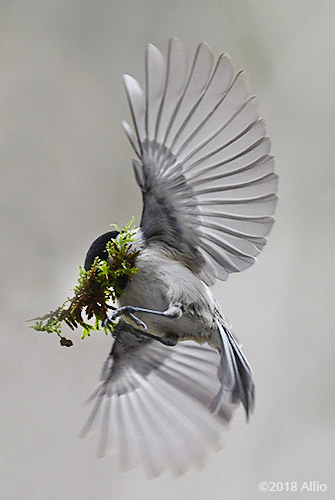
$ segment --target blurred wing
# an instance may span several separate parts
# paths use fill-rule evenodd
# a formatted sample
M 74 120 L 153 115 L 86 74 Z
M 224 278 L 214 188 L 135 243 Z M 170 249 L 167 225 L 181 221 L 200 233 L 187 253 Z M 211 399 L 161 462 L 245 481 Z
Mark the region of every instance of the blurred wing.
M 229 421 L 234 404 L 223 404 L 218 416 L 214 416 L 208 409 L 220 386 L 217 374 L 220 358 L 215 350 L 207 346 L 188 341 L 180 343 L 173 347 L 168 347 L 151 340 L 140 341 L 132 334 L 122 331 L 121 342 L 115 342 L 103 369 L 101 385 L 90 399 L 96 398 L 96 403 L 81 435 L 83 438 L 102 428 L 99 455 L 104 456 L 118 449 L 121 469 L 129 470 L 143 461 L 150 476 L 157 476 L 169 467 L 179 475 L 192 465 L 201 465 L 208 451 L 220 448 L 220 438 L 223 425 Z
M 188 73 L 184 47 L 179 39 L 170 39 L 166 64 L 162 55 L 155 46 L 149 44 L 146 54 L 146 85 L 144 94 L 137 81 L 128 75 L 124 77 L 134 130 L 124 121 L 124 129 L 139 159 L 133 161 L 135 176 L 143 195 L 143 209 L 141 227 L 148 242 L 159 242 L 172 248 L 208 284 L 213 284 L 216 279 L 226 280 L 229 273 L 241 271 L 252 265 L 265 244 L 267 235 L 273 223 L 272 215 L 276 204 L 277 176 L 274 172 L 273 158 L 269 155 L 270 141 L 265 135 L 264 122 L 259 118 L 256 97 L 250 97 L 245 73 L 241 72 L 234 77 L 230 57 L 222 54 L 213 68 L 213 54 L 204 42 L 198 46 L 191 68 Z

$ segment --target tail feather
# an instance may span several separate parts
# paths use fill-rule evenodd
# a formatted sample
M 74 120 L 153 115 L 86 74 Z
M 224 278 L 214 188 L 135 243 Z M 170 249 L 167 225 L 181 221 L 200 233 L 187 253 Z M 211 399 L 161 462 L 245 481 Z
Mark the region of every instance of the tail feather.
M 229 395 L 231 403 L 236 404 L 241 402 L 245 410 L 247 420 L 254 407 L 254 384 L 250 365 L 233 335 L 229 329 L 223 318 L 219 317 L 216 321 L 219 335 L 219 348 L 221 355 L 221 361 L 218 371 L 218 375 L 221 385 L 220 389 L 211 403 L 210 409 L 215 415 L 219 412 L 223 403 Z

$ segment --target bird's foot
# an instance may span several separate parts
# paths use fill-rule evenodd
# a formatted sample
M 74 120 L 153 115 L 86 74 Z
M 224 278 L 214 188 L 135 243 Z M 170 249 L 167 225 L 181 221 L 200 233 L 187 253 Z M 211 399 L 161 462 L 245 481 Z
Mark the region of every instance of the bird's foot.
M 109 317 L 108 317 L 104 320 L 103 324 L 104 328 L 110 330 L 112 334 L 113 339 L 114 339 L 119 342 L 122 342 L 121 338 L 121 334 L 123 330 L 124 321 L 119 321 L 119 323 L 115 324 L 115 322 Z
M 148 328 L 145 322 L 139 319 L 136 315 L 137 312 L 164 316 L 170 319 L 179 319 L 182 315 L 182 308 L 178 305 L 174 305 L 164 311 L 158 311 L 127 305 L 129 306 L 121 306 L 110 315 L 104 322 L 104 326 L 109 327 L 110 323 L 114 323 L 115 319 L 121 316 L 126 316 L 132 319 L 135 324 L 143 330 L 138 330 L 127 323 L 128 328 L 132 328 L 131 332 L 138 338 L 144 338 L 158 341 L 167 346 L 176 346 L 179 337 L 173 334 L 169 334 L 164 337 L 157 336 L 147 332 Z M 116 340 L 121 341 L 119 331 L 116 324 L 113 331 L 113 336 Z
M 164 337 L 158 337 L 157 339 L 163 344 L 167 346 L 174 346 L 177 344 L 178 340 L 178 336 L 173 334 L 170 334 Z
M 147 331 L 147 325 L 134 314 L 136 312 L 141 312 L 142 310 L 143 309 L 133 306 L 122 306 L 113 312 L 104 322 L 104 326 L 108 326 L 110 324 L 108 323 L 113 323 L 116 319 L 118 317 L 123 316 L 121 315 L 127 316 L 132 319 L 137 326 L 141 327 L 145 331 Z

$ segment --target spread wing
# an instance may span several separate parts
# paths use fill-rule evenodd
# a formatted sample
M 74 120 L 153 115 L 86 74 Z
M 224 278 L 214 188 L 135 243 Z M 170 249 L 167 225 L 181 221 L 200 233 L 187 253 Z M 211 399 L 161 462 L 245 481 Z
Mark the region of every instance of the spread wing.
M 213 284 L 216 279 L 226 280 L 229 273 L 241 271 L 251 266 L 267 241 L 266 237 L 274 221 L 272 217 L 276 204 L 277 176 L 274 172 L 274 163 L 270 151 L 270 140 L 265 134 L 264 122 L 259 118 L 256 97 L 250 97 L 245 73 L 241 72 L 234 76 L 230 58 L 224 54 L 220 56 L 215 66 L 212 53 L 205 43 L 199 45 L 189 72 L 184 48 L 180 40 L 173 38 L 169 44 L 166 64 L 161 52 L 153 45 L 148 46 L 146 54 L 146 85 L 143 93 L 137 81 L 128 75 L 124 77 L 134 130 L 124 121 L 123 126 L 138 158 L 133 163 L 136 179 L 143 194 L 143 208 L 141 226 L 148 244 L 156 242 L 169 247 L 208 284 Z
M 95 406 L 80 436 L 84 437 L 102 428 L 99 455 L 104 456 L 118 449 L 121 469 L 126 470 L 134 467 L 143 461 L 150 476 L 157 476 L 169 467 L 179 475 L 192 465 L 201 465 L 209 451 L 220 448 L 220 439 L 223 426 L 229 421 L 234 405 L 227 402 L 222 407 L 219 415 L 215 416 L 208 409 L 220 386 L 217 373 L 220 357 L 217 351 L 206 345 L 200 345 L 190 341 L 179 343 L 172 348 L 150 340 L 139 341 L 133 334 L 121 329 L 120 334 L 121 342 L 115 342 L 103 369 L 101 385 L 90 399 L 96 399 Z

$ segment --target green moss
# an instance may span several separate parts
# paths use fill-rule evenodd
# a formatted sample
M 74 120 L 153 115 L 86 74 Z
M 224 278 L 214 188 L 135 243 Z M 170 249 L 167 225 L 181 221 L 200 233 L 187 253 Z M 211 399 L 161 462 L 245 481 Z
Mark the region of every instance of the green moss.
M 35 324 L 30 326 L 35 330 L 49 333 L 56 333 L 60 338 L 61 345 L 72 346 L 72 341 L 62 336 L 62 327 L 64 323 L 73 330 L 82 327 L 82 339 L 90 336 L 92 332 L 104 330 L 106 334 L 113 331 L 113 324 L 109 323 L 107 328 L 103 323 L 107 319 L 109 310 L 112 308 L 111 304 L 124 293 L 122 286 L 125 278 L 130 279 L 138 270 L 134 265 L 138 252 L 133 250 L 133 244 L 135 240 L 135 231 L 132 220 L 121 230 L 113 225 L 120 233 L 117 239 L 113 239 L 105 245 L 108 252 L 108 262 L 97 257 L 89 271 L 86 271 L 79 265 L 79 275 L 77 283 L 73 290 L 73 297 L 68 299 L 56 309 L 42 316 L 34 318 Z

